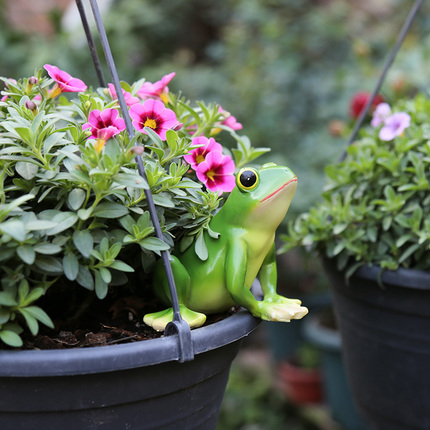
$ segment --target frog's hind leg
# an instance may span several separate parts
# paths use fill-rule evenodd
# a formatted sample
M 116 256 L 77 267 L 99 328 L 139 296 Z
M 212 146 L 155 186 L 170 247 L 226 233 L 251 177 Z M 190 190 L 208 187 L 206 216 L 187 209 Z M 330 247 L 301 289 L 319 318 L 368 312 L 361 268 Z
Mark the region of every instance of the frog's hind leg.
M 196 328 L 202 326 L 206 320 L 206 315 L 187 308 L 185 304 L 190 293 L 191 283 L 189 275 L 185 268 L 176 257 L 172 257 L 171 267 L 174 275 L 179 304 L 180 304 L 180 312 L 183 319 L 189 324 L 191 328 Z M 173 308 L 170 307 L 162 311 L 146 314 L 143 319 L 144 323 L 152 327 L 157 331 L 164 331 L 167 324 L 173 320 Z M 171 303 L 170 296 L 170 292 L 163 265 L 159 264 L 156 269 L 154 277 L 154 288 L 158 297 L 165 303 Z
M 164 331 L 168 323 L 173 320 L 173 308 L 171 307 L 162 311 L 152 313 L 144 315 L 144 323 L 150 326 L 157 331 Z M 183 319 L 189 324 L 191 328 L 196 328 L 201 326 L 205 323 L 206 319 L 206 315 L 202 313 L 196 312 L 189 309 L 184 305 L 180 304 L 180 312 Z

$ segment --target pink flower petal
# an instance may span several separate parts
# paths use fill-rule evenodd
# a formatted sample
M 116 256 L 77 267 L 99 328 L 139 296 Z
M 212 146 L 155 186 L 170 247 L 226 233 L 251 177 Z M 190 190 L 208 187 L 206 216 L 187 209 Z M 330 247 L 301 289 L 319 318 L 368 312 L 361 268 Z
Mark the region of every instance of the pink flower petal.
M 65 71 L 59 69 L 58 67 L 47 64 L 45 64 L 44 67 L 47 71 L 49 76 L 55 81 L 56 81 L 59 86 L 63 92 L 79 92 L 84 91 L 88 88 L 83 81 L 79 79 L 73 77 Z
M 89 122 L 83 125 L 83 130 L 91 128 L 91 134 L 90 138 L 99 138 L 99 131 L 107 129 L 116 131 L 115 134 L 118 134 L 125 129 L 125 121 L 119 117 L 118 110 L 110 108 L 104 110 L 101 112 L 97 109 L 95 109 L 89 113 Z
M 198 165 L 196 169 L 196 174 L 199 180 L 204 183 L 207 188 L 212 191 L 231 191 L 235 185 L 235 180 L 233 175 L 235 167 L 233 162 L 230 156 L 224 155 L 219 151 L 212 151 L 207 155 L 205 160 Z

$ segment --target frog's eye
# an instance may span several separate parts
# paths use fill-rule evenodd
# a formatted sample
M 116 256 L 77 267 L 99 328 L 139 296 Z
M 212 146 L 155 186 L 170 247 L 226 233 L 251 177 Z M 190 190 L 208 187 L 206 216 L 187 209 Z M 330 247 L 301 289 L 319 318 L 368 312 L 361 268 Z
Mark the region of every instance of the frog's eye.
M 237 177 L 237 183 L 240 188 L 244 190 L 252 190 L 257 187 L 259 181 L 259 177 L 257 172 L 254 169 L 246 168 L 240 171 Z

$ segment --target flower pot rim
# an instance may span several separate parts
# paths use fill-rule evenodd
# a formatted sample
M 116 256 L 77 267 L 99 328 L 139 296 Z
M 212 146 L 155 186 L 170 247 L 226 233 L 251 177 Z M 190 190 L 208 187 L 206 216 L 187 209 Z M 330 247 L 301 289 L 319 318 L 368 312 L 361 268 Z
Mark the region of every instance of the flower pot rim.
M 171 361 L 177 361 L 180 355 L 178 337 L 175 333 L 175 335 L 125 344 L 84 348 L 79 349 L 0 351 L 0 377 L 35 377 L 73 375 L 109 372 L 153 365 Z M 242 309 L 224 320 L 190 331 L 194 354 L 201 354 L 237 341 L 251 333 L 259 324 L 261 320 L 252 316 L 247 310 Z
M 352 276 L 370 280 L 378 282 L 378 279 L 385 285 L 415 289 L 430 290 L 430 271 L 420 270 L 422 269 L 406 268 L 399 268 L 396 270 L 383 270 L 380 266 L 373 264 L 368 264 L 360 267 Z M 324 263 L 332 266 L 336 266 L 334 259 L 324 258 Z
M 428 290 L 430 287 L 430 272 L 416 269 L 400 268 L 394 271 L 387 270 L 383 270 L 381 275 L 381 267 L 376 265 L 364 266 L 359 269 L 356 274 L 358 277 L 366 279 L 376 280 L 380 277 L 382 284 L 391 285 L 399 287 Z

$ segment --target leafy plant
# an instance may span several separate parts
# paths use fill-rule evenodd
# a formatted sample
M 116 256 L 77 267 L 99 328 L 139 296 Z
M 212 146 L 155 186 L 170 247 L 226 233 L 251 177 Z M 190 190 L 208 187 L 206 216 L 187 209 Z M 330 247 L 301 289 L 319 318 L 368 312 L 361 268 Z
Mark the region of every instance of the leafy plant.
M 77 284 L 99 299 L 104 299 L 117 288 L 136 290 L 133 280 L 148 273 L 161 251 L 179 246 L 184 249 L 193 245 L 200 258 L 205 259 L 207 254 L 202 232 L 206 230 L 215 238 L 218 233 L 210 231 L 208 224 L 214 212 L 222 203 L 223 178 L 213 166 L 212 175 L 205 177 L 205 186 L 195 177 L 199 167 L 191 167 L 183 158 L 201 149 L 202 144 L 196 145 L 196 136 L 205 141 L 217 139 L 221 143 L 226 135 L 238 142 L 233 154 L 237 168 L 265 152 L 266 148 L 252 148 L 248 139 L 235 132 L 242 127 L 216 104 L 192 103 L 182 96 L 169 93 L 166 80 L 153 84 L 141 80 L 132 85 L 122 84 L 136 130 L 134 138 L 125 130 L 124 120 L 120 117 L 116 93 L 111 89 L 88 89 L 84 83 L 53 66 L 45 65 L 49 77 L 39 69 L 33 77 L 16 80 L 3 78 L 6 88 L 0 103 L 0 339 L 9 346 L 22 346 L 21 332 L 27 327 L 34 336 L 38 331 L 40 323 L 52 327 L 54 323 L 39 301 L 50 290 L 59 290 L 61 305 L 67 304 Z M 149 214 L 145 191 L 148 187 L 152 191 L 165 241 L 156 238 Z M 146 179 L 138 174 L 136 157 L 141 157 L 146 169 Z M 219 155 L 222 160 L 234 166 L 229 155 Z M 78 312 L 86 303 L 78 303 L 73 311 Z M 78 92 L 78 97 L 66 97 L 70 92 Z M 153 91 L 149 97 L 142 88 Z
M 376 264 L 384 269 L 395 270 L 400 267 L 423 269 L 428 269 L 430 262 L 430 196 L 430 145 L 430 101 L 424 94 L 418 94 L 413 100 L 399 100 L 393 108 L 394 113 L 390 118 L 407 120 L 404 124 L 396 123 L 396 128 L 391 128 L 392 120 L 385 118 L 381 124 L 372 122 L 374 126 L 362 129 L 360 139 L 348 148 L 345 160 L 326 167 L 327 184 L 323 193 L 323 199 L 289 226 L 288 234 L 283 237 L 284 242 L 283 251 L 299 246 L 304 246 L 326 257 L 336 259 L 339 270 L 348 267 L 348 275 L 364 264 Z

